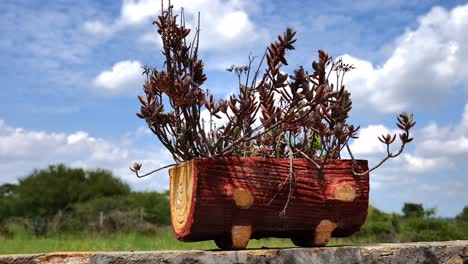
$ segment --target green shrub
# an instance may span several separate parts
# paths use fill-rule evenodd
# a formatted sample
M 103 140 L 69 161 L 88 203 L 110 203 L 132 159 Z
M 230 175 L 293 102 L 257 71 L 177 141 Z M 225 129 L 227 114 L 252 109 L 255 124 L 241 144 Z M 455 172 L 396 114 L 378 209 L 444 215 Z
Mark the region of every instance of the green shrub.
M 130 190 L 129 186 L 117 178 L 113 177 L 109 171 L 101 170 L 96 170 L 86 171 L 82 169 L 78 169 L 68 168 L 63 165 L 55 165 L 43 170 L 35 171 L 30 175 L 19 180 L 19 184 L 14 191 L 15 207 L 17 208 L 16 215 L 21 216 L 43 216 L 41 217 L 51 216 L 62 210 L 69 210 L 73 203 L 82 202 L 98 197 L 105 197 L 128 194 Z
M 463 239 L 463 235 L 454 223 L 446 220 L 440 219 L 436 219 L 410 218 L 402 222 L 402 233 L 406 236 L 409 241 L 443 241 L 452 240 Z

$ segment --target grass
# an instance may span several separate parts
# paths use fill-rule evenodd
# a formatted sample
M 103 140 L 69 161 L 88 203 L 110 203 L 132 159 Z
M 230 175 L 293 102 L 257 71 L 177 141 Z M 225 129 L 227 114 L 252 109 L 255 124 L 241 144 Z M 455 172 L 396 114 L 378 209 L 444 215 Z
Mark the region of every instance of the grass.
M 34 236 L 20 224 L 14 223 L 9 223 L 8 228 L 12 237 L 7 237 L 0 235 L 0 254 L 27 254 L 70 251 L 145 251 L 168 250 L 203 250 L 218 249 L 213 241 L 194 242 L 188 243 L 178 241 L 174 236 L 170 227 L 160 227 L 155 234 L 146 234 L 134 232 L 128 233 L 119 232 L 111 234 L 88 233 L 86 232 L 71 234 L 73 233 L 64 233 L 52 234 L 40 237 Z M 257 240 L 254 239 L 249 241 L 248 248 L 271 248 L 294 247 L 290 239 L 268 238 Z M 355 236 L 348 238 L 333 238 L 328 245 L 346 245 L 372 243 L 379 241 L 379 237 L 364 237 Z
M 145 251 L 168 250 L 203 250 L 218 249 L 213 241 L 193 242 L 188 243 L 178 241 L 174 236 L 170 228 L 162 228 L 158 234 L 153 235 L 137 233 L 118 233 L 103 235 L 89 233 L 50 235 L 43 237 L 37 237 L 23 233 L 18 234 L 11 238 L 4 237 L 0 236 L 0 254 L 27 254 L 72 251 Z M 248 248 L 271 248 L 294 247 L 290 239 L 268 238 L 257 240 L 254 239 L 249 242 Z M 350 239 L 332 239 L 329 245 L 353 244 Z M 358 241 L 359 244 L 367 241 Z
M 163 228 L 160 233 L 153 235 L 134 233 L 118 233 L 106 235 L 92 234 L 73 234 L 51 235 L 44 237 L 36 237 L 24 234 L 16 236 L 12 238 L 0 237 L 0 254 L 25 254 L 55 252 L 72 251 L 144 251 L 167 250 L 184 250 L 207 249 L 215 249 L 217 248 L 213 241 L 196 242 L 188 243 L 181 242 L 176 239 L 169 228 Z M 293 245 L 289 239 L 284 239 L 268 238 L 270 239 L 252 240 L 249 243 L 249 248 L 276 247 L 292 247 Z

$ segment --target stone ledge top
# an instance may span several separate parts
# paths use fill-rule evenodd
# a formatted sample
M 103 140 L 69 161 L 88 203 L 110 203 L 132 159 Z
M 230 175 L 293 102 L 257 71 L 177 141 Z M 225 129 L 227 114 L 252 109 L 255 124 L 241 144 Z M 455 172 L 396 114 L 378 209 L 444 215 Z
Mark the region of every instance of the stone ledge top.
M 236 251 L 205 250 L 177 251 L 150 251 L 128 252 L 61 252 L 42 254 L 18 255 L 0 255 L 0 264 L 14 263 L 19 264 L 65 263 L 70 264 L 103 264 L 112 263 L 116 264 L 131 263 L 185 263 L 190 264 L 239 263 L 267 263 L 271 264 L 306 263 L 429 263 L 468 264 L 468 240 L 460 241 L 404 243 L 358 245 L 350 246 L 337 246 L 310 248 L 284 248 L 252 249 Z

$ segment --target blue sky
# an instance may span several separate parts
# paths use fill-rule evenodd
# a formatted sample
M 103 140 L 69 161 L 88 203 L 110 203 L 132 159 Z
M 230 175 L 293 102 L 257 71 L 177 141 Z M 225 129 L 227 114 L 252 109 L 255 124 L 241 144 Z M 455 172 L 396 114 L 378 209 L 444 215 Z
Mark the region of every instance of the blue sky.
M 188 24 L 193 24 L 196 11 L 202 12 L 201 55 L 205 62 L 208 79 L 206 86 L 220 99 L 236 89 L 235 77 L 223 69 L 232 64 L 241 65 L 246 64 L 249 53 L 260 56 L 266 46 L 289 26 L 298 31 L 296 50 L 287 56 L 291 66 L 303 65 L 308 69 L 319 48 L 358 67 L 348 76 L 347 83 L 353 99 L 352 122 L 362 124 L 361 139 L 351 144 L 357 157 L 368 159 L 372 165 L 385 155 L 376 136 L 395 129 L 395 115 L 402 111 L 414 112 L 417 123 L 414 142 L 400 158 L 392 160 L 371 174 L 371 203 L 384 210 L 398 212 L 405 201 L 422 203 L 427 207 L 436 207 L 439 216 L 455 216 L 468 202 L 468 176 L 468 65 L 468 3 L 461 1 L 319 1 L 278 1 L 208 0 L 172 1 L 176 7 L 185 6 Z M 89 1 L 0 1 L 0 61 L 0 179 L 0 183 L 13 182 L 37 168 L 60 162 L 73 166 L 108 168 L 139 190 L 162 190 L 168 187 L 167 171 L 144 179 L 136 179 L 127 169 L 134 160 L 143 161 L 146 170 L 173 162 L 170 157 L 135 114 L 140 107 L 135 95 L 142 94 L 141 64 L 162 67 L 160 45 L 151 22 L 159 10 L 159 0 Z

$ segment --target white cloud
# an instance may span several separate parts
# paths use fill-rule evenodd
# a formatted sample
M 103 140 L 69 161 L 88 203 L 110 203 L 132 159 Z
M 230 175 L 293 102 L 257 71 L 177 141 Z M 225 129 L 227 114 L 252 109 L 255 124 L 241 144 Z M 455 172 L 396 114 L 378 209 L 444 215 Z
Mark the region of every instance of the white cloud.
M 89 138 L 89 134 L 83 131 L 78 131 L 78 132 L 71 134 L 67 136 L 67 143 L 71 145 L 74 144 L 81 142 L 82 142 L 88 138 Z M 92 139 L 91 137 L 90 140 L 94 141 L 93 137 Z
M 245 12 L 241 11 L 236 11 L 227 14 L 221 18 L 219 22 L 216 26 L 216 32 L 220 35 L 226 38 L 231 39 L 235 38 L 241 34 L 243 30 L 251 30 L 251 26 L 248 16 Z
M 461 119 L 459 123 L 452 126 L 440 127 L 436 122 L 432 121 L 427 125 L 413 132 L 414 141 L 407 145 L 404 152 L 401 157 L 387 161 L 385 167 L 383 174 L 387 175 L 386 170 L 390 170 L 392 174 L 403 168 L 410 174 L 426 174 L 444 169 L 461 167 L 468 158 L 468 102 L 464 107 L 464 111 Z M 359 139 L 353 141 L 350 146 L 357 159 L 360 155 L 370 160 L 370 167 L 380 161 L 386 154 L 385 145 L 380 142 L 377 137 L 382 134 L 398 134 L 399 130 L 392 130 L 382 125 L 370 125 L 361 129 L 359 135 Z M 399 146 L 400 142 L 398 135 L 394 145 L 390 152 L 395 152 Z M 397 176 L 396 181 L 401 180 Z
M 428 158 L 420 157 L 409 154 L 404 154 L 403 157 L 407 163 L 408 165 L 408 169 L 415 172 L 420 173 L 429 172 L 439 168 L 445 168 L 453 166 L 453 162 L 448 159 L 447 157 L 433 158 Z
M 458 193 L 466 193 L 465 190 L 465 183 L 461 181 L 456 181 L 452 182 L 448 182 L 441 184 L 422 184 L 420 188 L 424 191 L 433 194 L 438 194 L 442 192 L 447 192 L 447 190 L 451 190 L 451 191 L 447 193 L 450 195 L 454 195 Z
M 419 18 L 417 29 L 409 29 L 396 40 L 395 47 L 389 58 L 381 65 L 374 65 L 370 62 L 358 59 L 346 54 L 342 56 L 345 62 L 355 64 L 358 68 L 348 74 L 348 88 L 352 93 L 355 101 L 366 102 L 367 106 L 382 112 L 396 112 L 415 105 L 430 107 L 443 103 L 447 97 L 459 84 L 468 88 L 468 65 L 464 62 L 468 61 L 468 4 L 449 10 L 439 7 L 435 7 L 427 14 Z
M 386 154 L 386 146 L 378 140 L 378 137 L 382 135 L 391 134 L 391 135 L 396 134 L 398 135 L 398 130 L 391 130 L 383 125 L 379 124 L 380 125 L 370 125 L 366 127 L 359 130 L 359 138 L 353 141 L 350 145 L 352 152 L 358 154 L 371 154 L 382 153 Z M 398 140 L 399 140 L 398 136 L 394 144 L 398 144 Z
M 144 43 L 149 43 L 157 45 L 158 47 L 162 47 L 163 45 L 162 41 L 159 35 L 155 32 L 146 32 L 141 36 L 139 40 Z
M 167 150 L 151 151 L 144 149 L 139 149 L 129 142 L 124 140 L 115 142 L 100 138 L 93 137 L 84 131 L 79 131 L 70 134 L 39 131 L 30 131 L 20 128 L 14 128 L 7 125 L 4 121 L 0 119 L 0 176 L 0 184 L 6 182 L 14 182 L 17 177 L 27 176 L 34 169 L 43 168 L 51 164 L 63 163 L 69 166 L 89 168 L 102 168 L 111 170 L 116 175 L 122 178 L 136 188 L 143 189 L 148 188 L 162 190 L 168 188 L 167 173 L 163 171 L 155 176 L 142 179 L 138 179 L 127 169 L 134 161 L 143 162 L 145 171 L 173 163 L 171 156 Z
M 468 154 L 468 102 L 464 108 L 464 112 L 460 121 L 460 123 L 452 127 L 440 127 L 435 123 L 433 122 L 421 130 L 427 133 L 421 135 L 422 137 L 421 142 L 416 150 L 419 153 L 423 153 L 428 156 L 438 156 L 442 155 L 454 158 L 461 157 L 466 157 Z
M 112 70 L 107 70 L 102 72 L 95 78 L 94 83 L 96 87 L 101 88 L 112 93 L 122 93 L 132 89 L 140 88 L 143 82 L 142 69 L 142 64 L 138 61 L 120 61 L 112 66 Z
M 144 22 L 148 19 L 152 17 L 156 17 L 159 12 L 161 5 L 160 1 L 146 0 L 124 0 L 121 9 L 121 15 L 120 20 L 121 18 L 122 23 L 129 24 L 139 24 Z
M 38 93 L 71 95 L 71 88 L 76 96 L 76 90 L 85 87 L 89 78 L 83 66 L 90 68 L 90 59 L 95 47 L 101 42 L 96 38 L 91 38 L 82 26 L 85 22 L 94 12 L 93 7 L 95 3 L 75 2 L 74 8 L 64 8 L 64 2 L 51 2 L 46 5 L 39 6 L 32 4 L 23 5 L 18 2 L 8 2 L 2 1 L 1 6 L 2 14 L 0 18 L 1 27 L 0 32 L 1 37 L 0 44 L 3 65 L 23 65 L 13 70 L 11 75 L 2 74 L 2 83 L 8 79 L 12 82 L 17 84 L 7 88 L 9 94 L 19 94 L 21 89 L 25 89 L 27 80 L 33 80 L 36 87 L 41 87 L 41 89 L 30 89 L 31 98 L 35 98 Z
M 421 149 L 426 151 L 427 154 L 432 155 L 451 155 L 451 156 L 463 154 L 468 154 L 468 138 L 464 136 L 452 138 L 434 138 L 428 139 L 422 142 Z
M 183 6 L 186 19 L 186 26 L 192 29 L 193 34 L 197 25 L 197 20 L 198 12 L 201 12 L 201 33 L 200 50 L 222 50 L 238 48 L 262 39 L 266 36 L 266 31 L 262 29 L 256 28 L 249 16 L 245 7 L 245 1 L 233 0 L 192 0 L 188 1 L 173 1 L 174 10 L 177 14 Z M 162 3 L 158 0 L 124 0 L 121 7 L 120 16 L 112 23 L 105 28 L 100 21 L 89 21 L 85 23 L 84 27 L 88 32 L 99 35 L 102 34 L 110 35 L 126 28 L 144 25 L 150 26 L 151 19 L 155 19 L 160 12 Z M 154 27 L 152 31 L 144 33 L 140 39 L 145 42 L 160 45 L 159 37 L 154 33 Z
M 93 21 L 86 21 L 83 25 L 84 30 L 96 36 L 103 37 L 108 37 L 115 33 L 117 29 L 117 28 L 113 26 L 109 26 L 100 21 L 96 20 L 91 20 Z
M 461 123 L 459 127 L 456 129 L 458 130 L 457 133 L 465 135 L 468 135 L 468 103 L 467 103 L 464 108 L 464 111 Z

